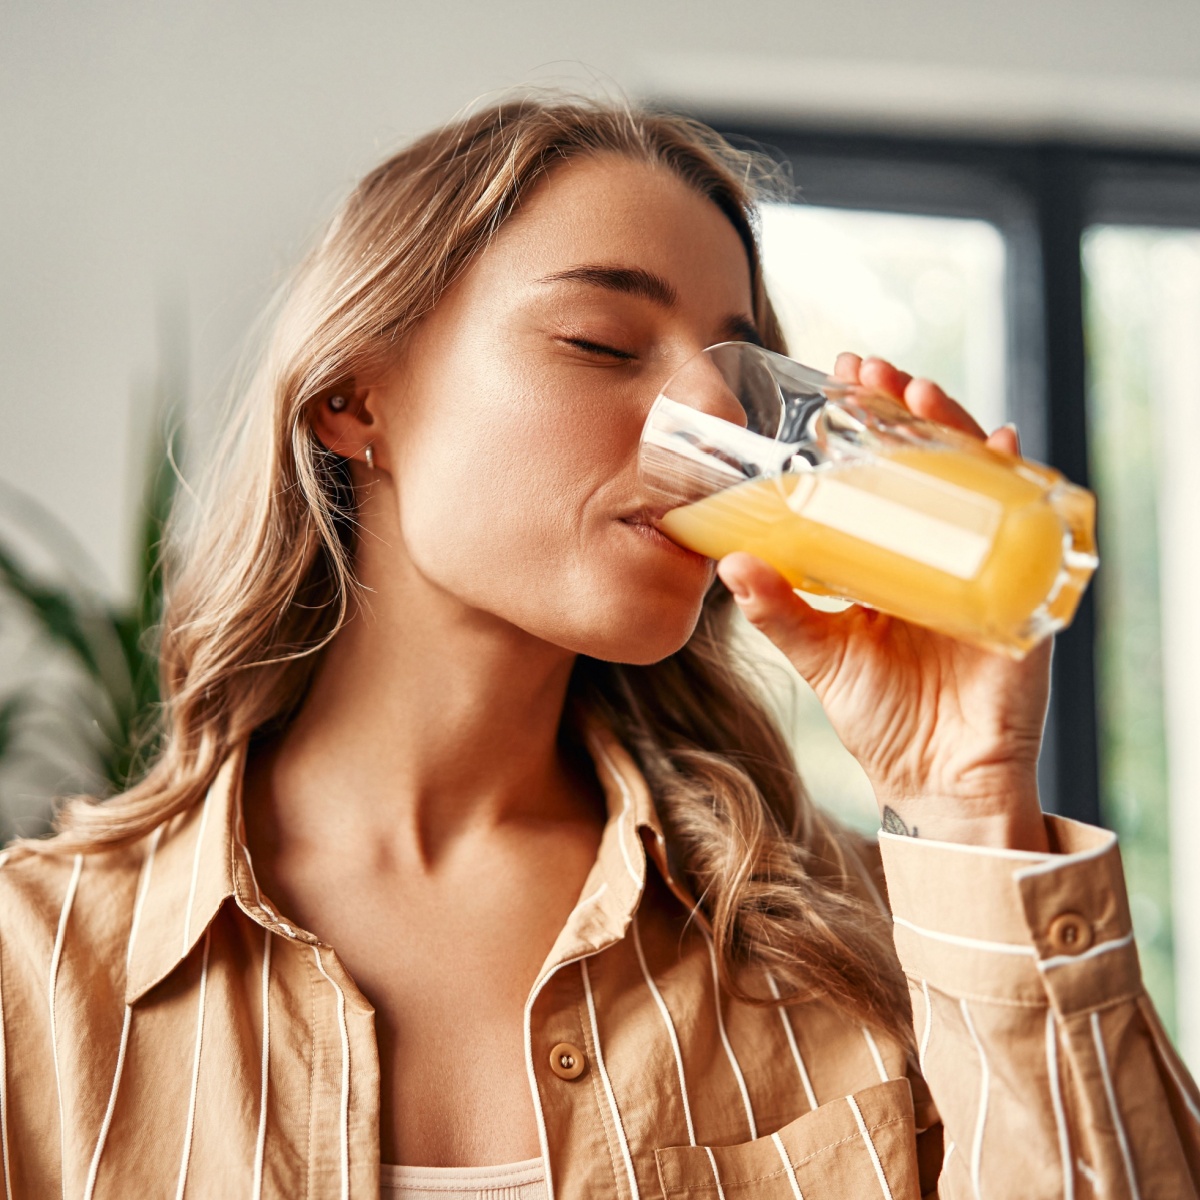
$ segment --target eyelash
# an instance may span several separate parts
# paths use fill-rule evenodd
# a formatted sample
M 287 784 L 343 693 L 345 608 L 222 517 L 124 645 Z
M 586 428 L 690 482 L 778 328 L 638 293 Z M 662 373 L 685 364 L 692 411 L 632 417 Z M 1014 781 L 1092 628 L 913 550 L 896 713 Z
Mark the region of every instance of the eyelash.
M 628 352 L 580 338 L 565 338 L 566 343 L 589 353 L 611 356 L 622 361 L 631 361 L 635 356 Z

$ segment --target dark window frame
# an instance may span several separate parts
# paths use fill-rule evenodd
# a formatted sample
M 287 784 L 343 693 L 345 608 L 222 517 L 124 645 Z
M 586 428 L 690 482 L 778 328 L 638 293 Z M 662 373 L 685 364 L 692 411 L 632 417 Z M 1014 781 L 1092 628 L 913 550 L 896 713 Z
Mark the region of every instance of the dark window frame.
M 1021 429 L 1024 454 L 1055 466 L 1075 482 L 1090 486 L 1084 311 L 1081 247 L 1084 231 L 1095 223 L 1200 228 L 1200 153 L 1051 141 L 896 136 L 713 120 L 735 144 L 764 149 L 791 170 L 799 201 L 829 207 L 986 219 L 1000 228 L 1007 244 L 1008 413 Z M 1096 824 L 1102 823 L 1097 701 L 1095 589 L 1088 589 L 1074 623 L 1056 639 L 1049 713 L 1039 779 L 1046 810 Z

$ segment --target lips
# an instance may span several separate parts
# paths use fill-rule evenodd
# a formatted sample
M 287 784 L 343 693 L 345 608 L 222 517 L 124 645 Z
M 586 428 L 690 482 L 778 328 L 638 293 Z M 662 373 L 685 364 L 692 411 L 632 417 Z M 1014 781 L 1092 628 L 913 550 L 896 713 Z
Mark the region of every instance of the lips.
M 620 518 L 621 522 L 629 526 L 642 538 L 657 546 L 661 550 L 684 561 L 692 562 L 707 571 L 715 569 L 714 561 L 670 539 L 655 523 L 664 514 L 670 510 L 671 506 L 646 506 L 627 516 Z
M 638 525 L 644 525 L 656 528 L 658 523 L 665 514 L 670 511 L 673 506 L 669 505 L 660 505 L 656 506 L 646 505 L 632 513 L 621 518 L 626 523 Z

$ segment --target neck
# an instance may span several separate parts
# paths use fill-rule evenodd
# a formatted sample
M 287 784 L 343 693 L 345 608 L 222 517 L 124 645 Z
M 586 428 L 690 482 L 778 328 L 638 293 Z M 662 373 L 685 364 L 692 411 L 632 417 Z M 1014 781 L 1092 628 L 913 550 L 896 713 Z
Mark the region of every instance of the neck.
M 347 849 L 381 842 L 428 862 L 461 835 L 510 821 L 578 820 L 594 807 L 591 792 L 561 749 L 559 731 L 574 656 L 447 595 L 406 564 L 387 564 L 384 580 L 360 574 L 373 591 L 325 650 L 298 716 L 253 765 L 256 793 L 270 795 L 272 840 Z

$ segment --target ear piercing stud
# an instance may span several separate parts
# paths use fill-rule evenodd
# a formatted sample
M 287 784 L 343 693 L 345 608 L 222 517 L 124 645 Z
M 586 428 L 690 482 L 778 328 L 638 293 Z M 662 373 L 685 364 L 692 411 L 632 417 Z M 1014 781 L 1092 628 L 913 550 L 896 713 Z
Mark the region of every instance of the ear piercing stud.
M 344 393 L 337 393 L 328 398 L 328 405 L 331 410 L 338 412 L 345 410 L 349 401 Z M 374 471 L 374 452 L 371 444 L 367 444 L 364 450 L 364 454 L 368 468 Z

